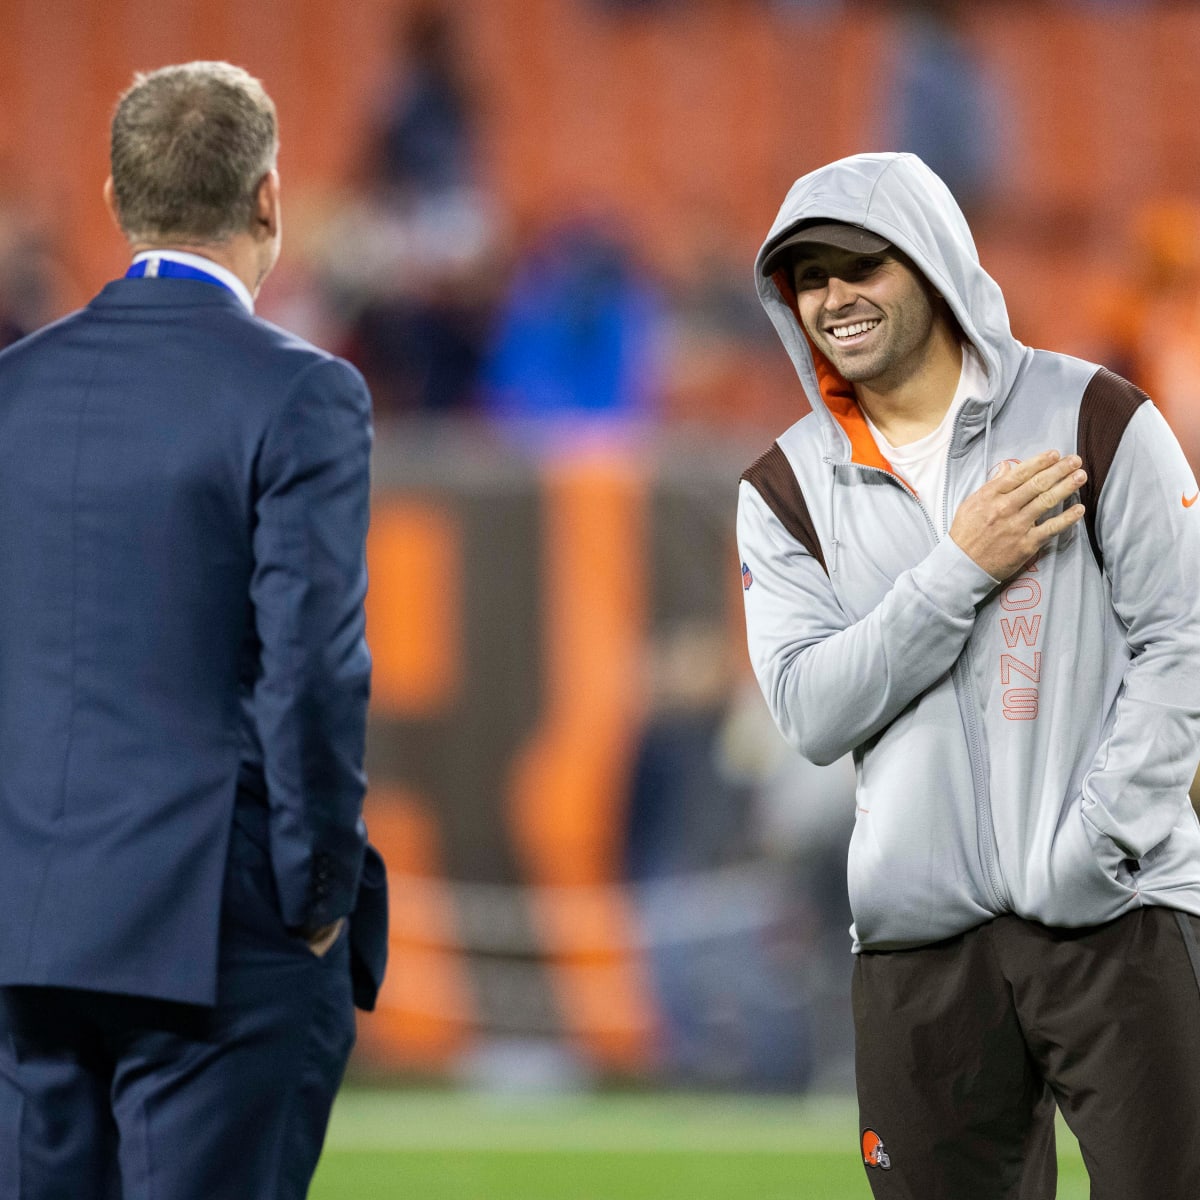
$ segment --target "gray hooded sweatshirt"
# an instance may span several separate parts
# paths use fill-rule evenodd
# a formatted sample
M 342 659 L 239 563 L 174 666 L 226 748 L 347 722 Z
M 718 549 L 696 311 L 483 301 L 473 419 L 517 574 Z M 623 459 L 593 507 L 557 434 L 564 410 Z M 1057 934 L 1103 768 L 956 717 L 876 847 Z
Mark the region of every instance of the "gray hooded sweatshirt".
M 747 471 L 740 486 L 738 532 L 751 662 L 778 726 L 803 756 L 823 764 L 852 751 L 857 771 L 857 819 L 849 850 L 848 877 L 856 951 L 912 947 L 947 938 L 1004 913 L 1066 928 L 1099 924 L 1141 905 L 1164 905 L 1200 915 L 1200 828 L 1186 794 L 1200 755 L 1200 507 L 1194 474 L 1164 420 L 1144 393 L 1095 364 L 1025 347 L 1012 336 L 1000 288 L 981 267 L 967 223 L 945 185 L 913 155 L 874 154 L 849 157 L 803 177 L 790 190 L 755 266 L 760 298 L 789 352 L 812 408 Z M 947 462 L 944 528 L 934 530 L 933 510 L 904 485 L 878 450 L 848 386 L 801 330 L 787 276 L 761 277 L 764 253 L 799 223 L 816 217 L 874 230 L 904 252 L 944 298 L 987 370 L 986 393 L 967 397 L 955 420 Z M 1087 518 L 1048 543 L 1036 560 L 1002 583 L 988 575 L 945 534 L 959 504 L 1001 467 L 1048 449 L 1080 454 L 1090 478 L 1081 491 Z M 1075 303 L 1068 290 L 1051 302 Z

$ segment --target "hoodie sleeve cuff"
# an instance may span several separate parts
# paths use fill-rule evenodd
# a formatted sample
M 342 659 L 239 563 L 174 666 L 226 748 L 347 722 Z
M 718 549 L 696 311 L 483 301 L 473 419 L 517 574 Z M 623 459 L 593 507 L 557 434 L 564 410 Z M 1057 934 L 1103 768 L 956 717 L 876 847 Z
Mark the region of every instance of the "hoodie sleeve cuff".
M 913 573 L 916 585 L 935 607 L 953 617 L 967 617 L 1001 583 L 984 570 L 960 548 L 952 538 L 946 536 Z

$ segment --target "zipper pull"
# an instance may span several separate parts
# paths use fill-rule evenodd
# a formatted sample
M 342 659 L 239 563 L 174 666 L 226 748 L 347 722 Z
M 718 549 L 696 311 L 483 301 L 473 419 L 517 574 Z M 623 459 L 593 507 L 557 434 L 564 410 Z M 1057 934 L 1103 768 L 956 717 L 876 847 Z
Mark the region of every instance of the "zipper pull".
M 836 537 L 831 540 L 831 575 L 837 573 L 838 567 L 838 550 L 840 543 Z

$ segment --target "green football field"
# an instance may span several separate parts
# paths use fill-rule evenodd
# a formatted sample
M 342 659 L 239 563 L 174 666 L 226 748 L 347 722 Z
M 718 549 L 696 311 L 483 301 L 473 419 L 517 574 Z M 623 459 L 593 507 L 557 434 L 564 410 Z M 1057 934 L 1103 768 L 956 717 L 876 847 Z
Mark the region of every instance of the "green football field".
M 870 1193 L 857 1152 L 857 1124 L 853 1102 L 844 1096 L 801 1099 L 627 1094 L 532 1097 L 483 1096 L 448 1092 L 346 1090 L 338 1102 L 310 1200 L 738 1200 L 869 1200 Z M 1085 1200 L 1089 1188 L 1076 1145 L 1060 1124 L 1060 1200 Z

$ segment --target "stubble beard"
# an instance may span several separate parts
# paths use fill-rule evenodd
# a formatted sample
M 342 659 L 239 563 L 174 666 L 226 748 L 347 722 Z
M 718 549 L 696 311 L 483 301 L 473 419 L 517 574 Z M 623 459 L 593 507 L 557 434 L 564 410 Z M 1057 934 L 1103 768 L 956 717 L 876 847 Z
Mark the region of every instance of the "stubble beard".
M 823 335 L 824 352 L 834 367 L 848 383 L 882 385 L 908 374 L 918 365 L 922 348 L 928 345 L 933 331 L 933 314 L 931 309 L 881 314 L 882 321 L 873 333 L 882 336 L 882 341 L 857 355 L 853 350 L 842 351 L 830 334 Z

